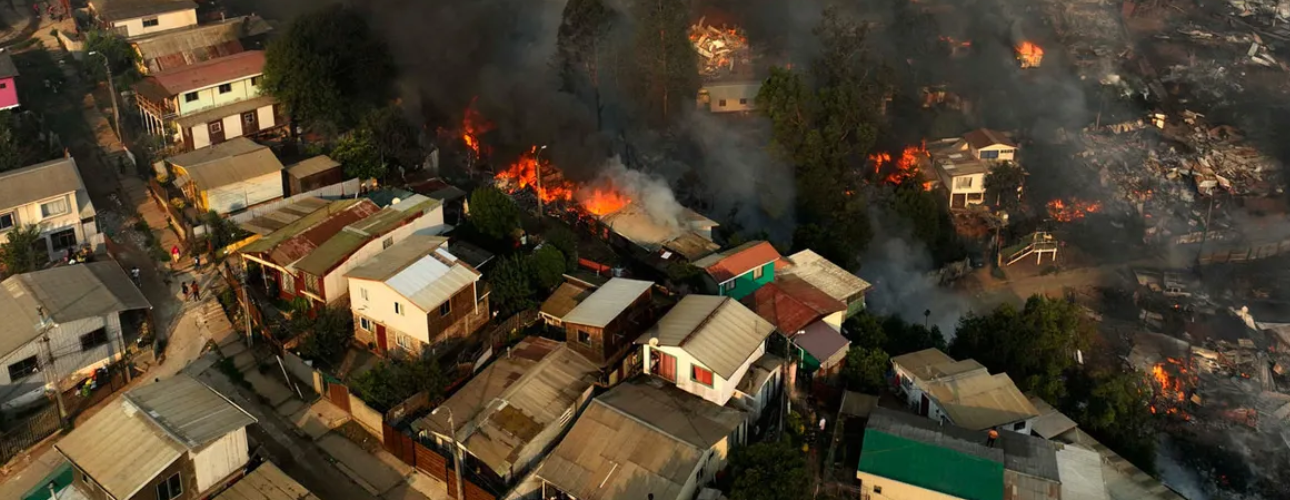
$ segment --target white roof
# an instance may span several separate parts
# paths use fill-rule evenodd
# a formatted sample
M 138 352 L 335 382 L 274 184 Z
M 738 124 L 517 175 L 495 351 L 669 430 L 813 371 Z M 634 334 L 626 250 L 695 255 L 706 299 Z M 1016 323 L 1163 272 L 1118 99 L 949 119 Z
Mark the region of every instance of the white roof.
M 413 302 L 416 306 L 424 311 L 429 311 L 447 301 L 462 288 L 471 284 L 479 279 L 479 275 L 463 263 L 444 248 L 437 248 L 432 255 L 425 256 L 409 265 L 385 281 L 388 286 Z
M 576 307 L 562 318 L 562 322 L 597 327 L 605 327 L 652 287 L 653 282 L 620 278 L 613 278 L 594 292 Z
M 642 336 L 638 342 L 656 341 L 662 346 L 678 346 L 706 366 L 724 378 L 730 379 L 749 357 L 775 330 L 774 326 L 737 301 L 727 297 L 692 294 L 685 297 Z
M 1061 486 L 1061 499 L 1066 500 L 1110 500 L 1107 491 L 1102 472 L 1101 456 L 1096 452 L 1073 445 L 1066 445 L 1056 452 L 1057 462 Z
M 807 249 L 794 254 L 789 257 L 792 266 L 785 270 L 784 274 L 795 275 L 834 298 L 844 302 L 871 288 L 871 284 L 821 256 L 811 250 Z

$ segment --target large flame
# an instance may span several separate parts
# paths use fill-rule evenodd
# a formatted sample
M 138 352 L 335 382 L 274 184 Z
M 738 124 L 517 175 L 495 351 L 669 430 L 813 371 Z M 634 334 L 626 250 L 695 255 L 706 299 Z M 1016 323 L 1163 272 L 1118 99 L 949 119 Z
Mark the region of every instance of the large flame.
M 880 174 L 884 167 L 891 166 L 891 171 L 883 180 L 888 183 L 898 185 L 910 179 L 914 179 L 920 177 L 920 164 L 924 159 L 929 157 L 925 142 L 916 146 L 908 146 L 902 151 L 901 156 L 892 163 L 892 155 L 888 153 L 878 153 L 868 156 L 874 167 L 875 174 Z M 931 182 L 923 182 L 924 190 L 931 190 Z
M 601 216 L 616 212 L 630 203 L 631 199 L 609 185 L 605 186 L 582 189 L 578 197 L 583 208 L 588 212 L 594 215 Z
M 503 182 L 509 192 L 513 193 L 526 188 L 531 188 L 544 203 L 549 203 L 560 200 L 565 201 L 572 199 L 573 191 L 566 181 L 562 179 L 557 181 L 549 180 L 539 187 L 538 176 L 540 169 L 555 169 L 552 165 L 539 166 L 538 149 L 535 145 L 527 152 L 523 154 L 505 170 L 498 173 L 496 179 Z M 545 179 L 550 175 L 544 175 Z M 546 174 L 550 174 L 549 170 Z
M 1051 218 L 1060 222 L 1069 222 L 1082 219 L 1088 214 L 1095 213 L 1101 210 L 1102 206 L 1100 202 L 1087 202 L 1072 198 L 1069 202 L 1058 199 L 1047 202 L 1047 209 Z
M 1030 41 L 1024 41 L 1016 47 L 1017 58 L 1020 63 L 1022 68 L 1031 68 L 1040 66 L 1044 55 L 1044 52 L 1042 48 Z
M 462 141 L 478 156 L 487 151 L 482 149 L 481 136 L 489 131 L 493 128 L 493 124 L 487 121 L 479 111 L 475 107 L 475 99 L 472 99 L 470 106 L 465 111 L 461 129 Z

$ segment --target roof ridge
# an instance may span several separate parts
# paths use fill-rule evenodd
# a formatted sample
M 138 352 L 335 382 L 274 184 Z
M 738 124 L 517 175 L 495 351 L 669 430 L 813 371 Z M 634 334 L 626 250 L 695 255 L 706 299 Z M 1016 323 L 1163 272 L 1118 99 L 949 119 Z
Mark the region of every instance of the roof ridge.
M 717 306 L 712 308 L 704 318 L 689 332 L 677 343 L 677 347 L 684 347 L 687 342 L 699 331 L 703 329 L 708 324 L 721 308 L 727 305 L 732 299 L 726 296 L 721 296 L 721 300 L 718 302 Z
M 696 450 L 702 450 L 699 446 L 689 442 L 657 426 L 621 409 L 607 403 L 596 397 L 593 401 L 643 426 L 661 434 L 681 444 Z M 683 408 L 675 407 L 676 410 L 685 413 Z

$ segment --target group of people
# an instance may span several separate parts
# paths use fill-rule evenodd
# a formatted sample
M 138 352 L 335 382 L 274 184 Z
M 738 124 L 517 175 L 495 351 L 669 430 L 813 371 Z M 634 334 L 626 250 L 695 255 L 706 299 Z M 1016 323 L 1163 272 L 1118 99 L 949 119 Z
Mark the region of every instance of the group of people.
M 190 282 L 185 282 L 181 283 L 181 289 L 183 293 L 185 301 L 198 301 L 200 298 L 200 289 L 198 284 L 195 280 Z

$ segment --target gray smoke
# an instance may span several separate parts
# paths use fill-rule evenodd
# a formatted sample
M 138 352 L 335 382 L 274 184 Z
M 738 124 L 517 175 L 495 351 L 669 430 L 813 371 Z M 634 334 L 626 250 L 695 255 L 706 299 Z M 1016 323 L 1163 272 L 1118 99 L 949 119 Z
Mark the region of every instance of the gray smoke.
M 758 117 L 724 117 L 702 112 L 693 112 L 684 124 L 686 133 L 691 137 L 701 152 L 702 162 L 692 167 L 705 191 L 703 197 L 711 202 L 710 211 L 719 216 L 733 215 L 733 222 L 745 228 L 767 231 L 772 241 L 781 242 L 791 241 L 794 224 L 795 185 L 792 166 L 772 156 L 766 147 L 771 141 L 770 123 L 766 119 Z
M 871 223 L 875 231 L 875 238 L 862 258 L 862 267 L 858 275 L 874 286 L 868 295 L 870 309 L 879 314 L 898 316 L 911 323 L 922 324 L 926 319 L 928 326 L 937 326 L 948 341 L 952 339 L 960 319 L 981 305 L 971 298 L 941 286 L 939 279 L 932 274 L 936 269 L 927 247 L 909 232 L 909 225 L 902 220 L 896 220 L 875 210 L 871 215 Z M 923 316 L 929 310 L 931 315 Z
M 674 229 L 680 228 L 683 220 L 684 208 L 676 199 L 670 186 L 664 179 L 636 170 L 629 169 L 615 156 L 605 163 L 595 181 L 584 187 L 578 195 L 582 200 L 592 195 L 595 190 L 616 191 L 630 199 L 632 203 L 644 209 L 655 223 Z

